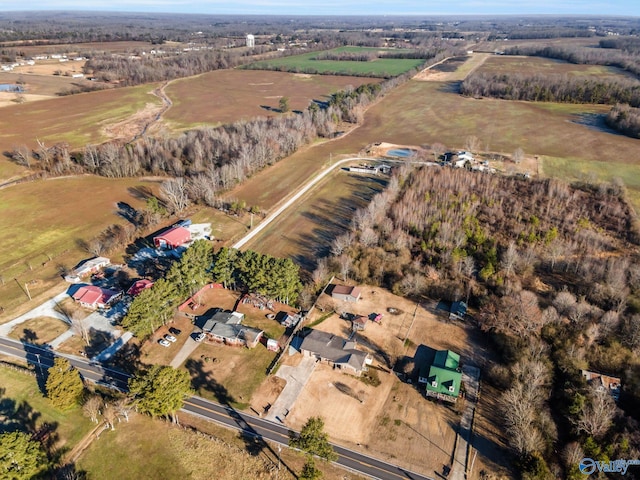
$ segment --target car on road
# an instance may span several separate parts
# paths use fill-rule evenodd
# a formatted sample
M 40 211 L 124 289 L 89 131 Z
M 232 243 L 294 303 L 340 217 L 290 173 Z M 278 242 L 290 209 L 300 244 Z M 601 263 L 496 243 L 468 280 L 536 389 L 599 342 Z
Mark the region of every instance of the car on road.
M 206 336 L 204 333 L 205 332 L 201 332 L 194 337 L 195 341 L 200 342 L 204 340 Z
M 158 343 L 162 346 L 164 347 L 168 347 L 172 344 L 170 342 L 163 338 L 159 340 L 158 339 Z
M 167 333 L 164 337 L 164 339 L 168 341 L 173 343 L 177 341 L 177 339 L 174 335 L 168 334 Z
M 173 327 L 172 326 L 169 330 L 169 331 L 171 334 L 176 336 L 181 334 L 181 330 L 177 328 Z

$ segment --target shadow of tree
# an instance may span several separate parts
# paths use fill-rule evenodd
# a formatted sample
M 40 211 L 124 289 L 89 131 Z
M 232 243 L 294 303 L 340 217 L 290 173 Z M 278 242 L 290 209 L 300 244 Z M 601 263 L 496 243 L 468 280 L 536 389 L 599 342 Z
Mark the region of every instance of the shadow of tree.
M 90 358 L 98 354 L 112 343 L 113 339 L 112 335 L 108 332 L 91 328 L 90 328 L 88 336 L 89 336 L 89 344 L 84 347 L 84 351 L 86 355 Z
M 27 328 L 23 330 L 23 334 L 20 339 L 21 342 L 26 343 L 36 343 L 38 338 L 37 332 L 33 330 Z
M 66 449 L 58 447 L 60 438 L 57 431 L 59 424 L 54 421 L 40 423 L 41 416 L 40 412 L 34 410 L 30 404 L 26 401 L 17 402 L 13 399 L 5 396 L 6 389 L 0 389 L 0 433 L 20 431 L 30 434 L 34 440 L 39 441 L 42 445 L 48 457 L 54 465 L 59 463 Z
M 107 363 L 111 367 L 117 370 L 119 370 L 132 375 L 143 368 L 141 360 L 140 361 L 141 353 L 139 345 L 133 342 L 128 342 L 120 348 L 111 358 Z

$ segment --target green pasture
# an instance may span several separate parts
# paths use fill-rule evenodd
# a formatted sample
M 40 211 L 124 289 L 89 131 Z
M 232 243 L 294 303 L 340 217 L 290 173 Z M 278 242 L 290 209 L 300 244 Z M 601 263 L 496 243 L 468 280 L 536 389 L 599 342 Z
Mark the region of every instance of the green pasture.
M 59 437 L 58 446 L 66 450 L 73 448 L 87 433 L 91 431 L 94 425 L 83 415 L 81 407 L 76 407 L 70 410 L 62 411 L 52 406 L 50 402 L 39 389 L 36 378 L 31 375 L 14 370 L 4 366 L 0 366 L 0 402 L 3 406 L 3 413 L 8 419 L 9 426 L 14 420 L 24 430 L 24 419 L 28 418 L 33 420 L 36 429 L 46 422 L 54 425 L 54 434 Z
M 250 64 L 247 68 L 256 69 L 281 70 L 299 73 L 318 74 L 333 74 L 380 77 L 394 77 L 424 64 L 425 60 L 417 59 L 391 59 L 379 58 L 370 62 L 352 61 L 316 60 L 313 59 L 324 52 L 311 52 L 304 54 L 268 60 Z M 359 47 L 342 47 L 328 51 L 337 53 L 344 52 L 354 52 L 378 51 L 382 49 Z

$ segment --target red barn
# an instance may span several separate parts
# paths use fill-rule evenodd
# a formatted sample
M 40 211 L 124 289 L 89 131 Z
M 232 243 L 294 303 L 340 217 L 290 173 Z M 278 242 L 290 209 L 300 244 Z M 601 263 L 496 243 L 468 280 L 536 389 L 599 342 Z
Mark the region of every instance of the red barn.
M 154 243 L 156 248 L 173 249 L 178 247 L 190 241 L 191 239 L 191 232 L 186 228 L 179 226 L 170 229 L 157 236 L 154 237 Z

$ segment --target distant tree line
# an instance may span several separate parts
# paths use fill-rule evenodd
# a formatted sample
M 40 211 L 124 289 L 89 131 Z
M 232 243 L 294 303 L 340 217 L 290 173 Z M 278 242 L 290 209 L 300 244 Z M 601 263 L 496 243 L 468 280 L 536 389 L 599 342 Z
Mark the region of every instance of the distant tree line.
M 327 52 L 322 52 L 311 59 L 321 61 L 325 60 L 336 61 L 357 61 L 366 62 L 374 60 L 379 56 L 374 52 L 370 51 L 360 52 L 348 52 L 350 51 L 339 52 L 325 51 Z
M 472 73 L 462 83 L 460 92 L 464 95 L 478 97 L 491 97 L 512 100 L 541 101 L 571 103 L 612 104 L 625 103 L 635 107 L 640 106 L 640 82 L 628 79 L 613 80 L 576 77 L 565 75 L 550 75 L 498 74 Z
M 634 36 L 632 37 L 610 37 L 600 40 L 599 43 L 600 48 L 609 49 L 617 49 L 635 54 L 640 54 L 640 38 Z
M 126 56 L 117 56 L 110 53 L 99 54 L 94 56 L 87 61 L 83 68 L 85 74 L 94 76 L 97 80 L 105 82 L 117 82 L 121 87 L 168 80 L 190 76 L 220 69 L 232 68 L 248 61 L 238 52 L 231 50 L 201 50 L 163 56 L 149 55 L 136 58 L 130 58 Z
M 624 134 L 630 137 L 636 138 L 640 138 L 640 108 L 634 108 L 629 105 L 621 104 L 616 104 L 607 115 L 606 120 L 607 125 Z

